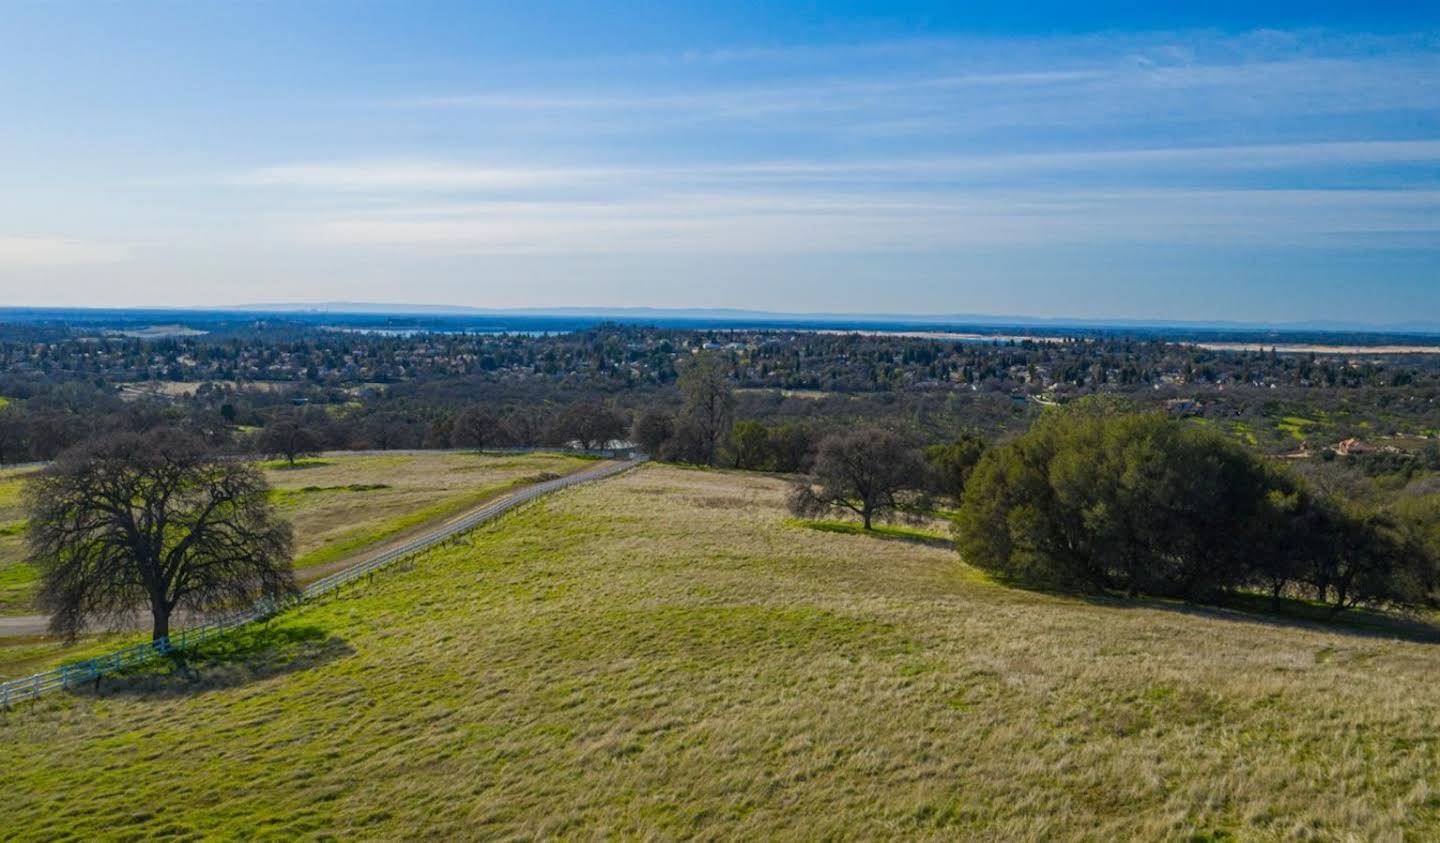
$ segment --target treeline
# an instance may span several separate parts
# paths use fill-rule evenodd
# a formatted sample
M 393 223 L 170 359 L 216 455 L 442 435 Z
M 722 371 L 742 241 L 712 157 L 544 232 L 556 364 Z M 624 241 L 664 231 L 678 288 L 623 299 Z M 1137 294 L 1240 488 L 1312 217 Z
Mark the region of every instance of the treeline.
M 795 514 L 810 517 L 837 510 L 853 512 L 868 530 L 875 518 L 953 517 L 938 507 L 959 504 L 953 518 L 956 548 L 968 563 L 1017 583 L 1076 592 L 1113 592 L 1219 603 L 1240 592 L 1323 602 L 1337 612 L 1359 606 L 1415 608 L 1436 605 L 1440 595 L 1440 495 L 1411 495 L 1382 508 L 1321 494 L 1283 467 L 1206 428 L 1111 400 L 1093 399 L 1050 411 L 1025 434 L 990 448 L 973 436 L 923 450 L 885 429 L 858 429 L 826 436 L 819 444 L 810 473 L 795 483 L 788 502 Z
M 343 332 L 278 321 L 214 334 L 154 339 L 83 335 L 66 327 L 27 328 L 0 343 L 0 397 L 18 405 L 7 419 L 3 459 L 48 459 L 64 447 L 106 430 L 110 416 L 165 415 L 171 424 L 236 447 L 297 405 L 324 410 L 324 418 L 305 413 L 307 424 L 326 448 L 449 448 L 454 417 L 469 406 L 481 406 L 499 421 L 498 441 L 533 445 L 562 436 L 555 419 L 573 404 L 601 405 L 622 417 L 627 430 L 648 414 L 646 442 L 673 458 L 786 471 L 800 466 L 798 439 L 808 435 L 810 454 L 826 431 L 860 423 L 891 427 L 932 444 L 961 429 L 979 429 L 993 438 L 1027 427 L 1043 405 L 1095 394 L 1121 394 L 1150 406 L 1181 405 L 1179 410 L 1272 453 L 1332 446 L 1343 439 L 1440 430 L 1440 355 L 1352 357 L 1218 351 L 1143 338 L 1093 336 L 1062 341 L 1018 340 L 967 342 L 941 338 L 792 331 L 682 330 L 608 324 L 558 336 Z M 766 436 L 747 426 L 720 440 L 695 425 L 677 385 L 683 368 L 694 357 L 712 359 L 734 389 L 732 417 L 766 425 Z M 1430 466 L 1397 455 L 1365 463 L 1376 475 L 1430 471 Z M 148 389 L 164 397 L 133 400 Z M 1304 424 L 1281 426 L 1291 416 Z
M 258 408 L 248 401 L 244 407 L 223 399 L 210 404 L 200 397 L 183 401 L 148 398 L 125 401 L 111 391 L 71 383 L 28 400 L 11 400 L 0 407 L 0 465 L 50 460 L 70 447 L 115 433 L 142 433 L 161 428 L 182 430 L 221 451 L 289 455 L 325 450 L 360 450 L 563 445 L 578 442 L 582 448 L 628 436 L 629 414 L 603 401 L 578 395 L 573 402 L 499 407 L 471 405 L 454 408 L 407 404 L 299 405 L 278 398 Z
M 1052 389 L 1078 393 L 1100 390 L 1130 392 L 1175 385 L 1321 389 L 1341 395 L 1360 388 L 1440 388 L 1440 359 L 1432 355 L 1324 356 L 1217 350 L 1167 341 L 1157 336 L 1108 336 L 962 341 L 955 338 L 775 330 L 688 330 L 609 324 L 556 335 L 338 331 L 307 324 L 267 321 L 200 335 L 144 339 L 98 334 L 94 328 L 0 326 L 0 372 L 17 384 L 105 379 L 109 383 L 155 381 L 263 382 L 334 388 L 475 377 L 495 382 L 585 383 L 610 389 L 674 383 L 678 362 L 697 350 L 723 350 L 733 382 L 742 387 L 819 390 L 852 394 L 913 389 Z
M 565 446 L 592 449 L 630 440 L 661 459 L 785 472 L 806 468 L 817 437 L 811 423 L 783 422 L 767 425 L 754 420 L 736 421 L 738 397 L 729 379 L 730 368 L 724 356 L 710 352 L 689 355 L 678 362 L 677 384 L 659 392 L 608 394 L 581 389 L 506 390 L 497 394 L 459 384 L 442 390 L 374 390 L 361 396 L 316 394 L 317 402 L 291 393 L 239 391 L 216 384 L 203 384 L 193 395 L 176 398 L 145 397 L 124 400 L 111 388 L 77 381 L 34 388 L 0 406 L 0 464 L 52 459 L 69 447 L 114 433 L 142 433 L 163 427 L 188 432 L 221 451 L 295 458 L 320 451 Z M 820 426 L 845 424 L 843 417 L 821 421 Z

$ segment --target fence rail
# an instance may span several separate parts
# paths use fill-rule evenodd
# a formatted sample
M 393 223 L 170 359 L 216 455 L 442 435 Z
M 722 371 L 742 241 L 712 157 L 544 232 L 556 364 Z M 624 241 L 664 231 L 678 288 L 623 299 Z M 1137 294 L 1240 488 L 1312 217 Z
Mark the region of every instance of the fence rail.
M 14 702 L 35 699 L 46 693 L 97 681 L 100 677 L 132 667 L 167 654 L 192 648 L 243 625 L 270 617 L 296 605 L 315 599 L 382 568 L 446 542 L 530 501 L 565 488 L 610 477 L 630 469 L 647 460 L 643 454 L 621 462 L 600 466 L 529 486 L 426 534 L 310 584 L 293 597 L 282 600 L 260 599 L 249 607 L 156 641 L 137 644 L 100 656 L 0 684 L 0 707 L 8 707 Z

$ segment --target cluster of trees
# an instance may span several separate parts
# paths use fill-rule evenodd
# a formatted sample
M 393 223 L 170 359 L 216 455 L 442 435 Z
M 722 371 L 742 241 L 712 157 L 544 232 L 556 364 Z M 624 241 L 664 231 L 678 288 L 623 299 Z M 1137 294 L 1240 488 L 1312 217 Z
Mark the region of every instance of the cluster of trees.
M 728 379 L 729 365 L 719 354 L 701 353 L 679 361 L 677 385 L 681 398 L 680 411 L 673 414 L 658 408 L 648 409 L 636 418 L 631 436 L 647 452 L 660 458 L 697 464 L 716 464 L 730 436 L 734 420 L 736 398 Z
M 795 473 L 809 470 L 816 447 L 816 435 L 811 425 L 798 422 L 787 422 L 770 426 L 755 420 L 743 420 L 735 423 L 731 431 L 728 454 L 731 466 L 742 469 L 784 473 Z
M 1419 355 L 1349 356 L 1218 350 L 1172 342 L 1153 334 L 1118 336 L 1097 332 L 1060 337 L 982 342 L 926 337 L 775 330 L 684 330 L 632 325 L 598 325 L 567 333 L 536 336 L 415 330 L 338 331 L 297 318 L 204 325 L 209 334 L 146 339 L 108 335 L 94 326 L 0 325 L 0 395 L 13 397 L 57 383 L 120 385 L 172 381 L 205 382 L 214 390 L 264 383 L 318 403 L 344 403 L 376 387 L 450 385 L 470 390 L 499 386 L 529 393 L 527 403 L 538 403 L 549 388 L 608 394 L 671 388 L 692 352 L 701 349 L 722 360 L 730 382 L 743 388 L 896 396 L 932 391 L 942 396 L 991 392 L 1007 395 L 1121 393 L 1150 402 L 1179 394 L 1225 404 L 1227 414 L 1290 398 L 1356 411 L 1359 420 L 1375 421 L 1386 412 L 1416 416 L 1412 428 L 1440 426 L 1440 357 Z M 229 402 L 240 424 L 251 425 L 242 399 Z M 415 418 L 390 418 L 389 426 L 412 424 Z M 426 434 L 423 428 L 405 434 L 418 441 Z
M 511 408 L 500 415 L 484 404 L 470 404 L 453 413 L 439 414 L 422 432 L 380 422 L 366 428 L 364 435 L 354 438 L 336 437 L 334 420 L 322 410 L 288 410 L 277 413 L 259 430 L 238 444 L 241 451 L 294 460 L 321 450 L 423 448 L 463 448 L 481 450 L 489 448 L 555 446 L 597 449 L 626 436 L 630 428 L 625 415 L 604 401 L 579 401 L 557 407 Z
M 578 401 L 560 406 L 512 407 L 498 411 L 483 403 L 468 404 L 454 411 L 440 410 L 429 413 L 429 422 L 398 420 L 379 413 L 357 428 L 319 408 L 282 410 L 274 414 L 259 431 L 237 443 L 241 451 L 293 459 L 319 450 L 363 449 L 367 450 L 468 448 L 478 450 L 502 447 L 571 446 L 591 449 L 626 436 L 629 424 L 623 413 L 604 401 Z
M 1440 572 L 1435 553 L 1434 522 L 1319 496 L 1293 476 L 1222 436 L 1157 414 L 1127 412 L 1111 402 L 1084 402 L 1046 415 L 1026 434 L 987 453 L 973 469 L 956 523 L 957 547 L 969 563 L 1016 580 L 1069 589 L 1213 600 L 1236 590 L 1263 590 L 1276 597 L 1294 595 L 1328 602 L 1336 611 L 1362 604 L 1414 606 L 1433 601 Z
M 948 444 L 917 448 L 895 431 L 872 427 L 831 434 L 820 441 L 808 473 L 793 485 L 788 504 L 795 514 L 809 518 L 833 511 L 853 512 L 868 530 L 876 519 L 945 516 L 941 503 L 958 506 L 954 519 L 957 548 L 970 563 L 1014 581 L 1065 590 L 1126 593 L 1213 602 L 1238 591 L 1325 601 L 1336 612 L 1358 606 L 1420 607 L 1440 601 L 1440 495 L 1413 495 L 1384 508 L 1322 494 L 1281 466 L 1207 429 L 1110 399 L 1091 399 L 1049 412 L 1025 434 L 993 448 L 971 433 Z
M 1362 605 L 1410 607 L 1434 605 L 1440 595 L 1440 495 L 1412 496 L 1385 510 L 1319 494 L 1291 473 L 1203 427 L 1110 400 L 1092 399 L 1051 411 L 1025 434 L 993 448 L 973 433 L 928 448 L 889 428 L 856 426 L 829 433 L 812 448 L 809 428 L 732 422 L 733 397 L 720 367 L 701 354 L 681 369 L 682 409 L 677 415 L 647 411 L 632 426 L 645 447 L 659 453 L 762 470 L 806 471 L 792 486 L 788 505 L 807 518 L 842 509 L 854 514 L 868 531 L 877 519 L 946 516 L 953 505 L 957 548 L 970 563 L 1016 581 L 1071 590 L 1119 592 L 1208 601 L 1242 590 L 1325 601 L 1338 611 Z M 262 597 L 279 598 L 294 592 L 289 527 L 277 516 L 259 471 L 196 435 L 158 424 L 146 430 L 110 432 L 66 451 L 27 488 L 29 551 L 42 570 L 41 606 L 51 613 L 53 631 L 72 637 L 98 621 L 119 619 L 148 606 L 156 640 L 167 635 L 174 612 L 225 609 Z M 626 418 L 605 404 L 575 403 L 552 416 L 550 433 L 590 447 L 625 434 Z M 449 441 L 482 449 L 505 435 L 506 420 L 471 405 L 450 418 Z M 276 419 L 261 432 L 264 450 L 294 458 L 319 447 L 301 412 Z
M 289 439 L 296 420 L 321 450 L 554 445 L 596 439 L 591 428 L 616 431 L 615 419 L 653 453 L 679 460 L 790 471 L 808 467 L 796 454 L 812 454 L 826 428 L 864 424 L 901 429 L 918 443 L 934 443 L 963 427 L 996 436 L 1025 427 L 1039 414 L 1040 403 L 1094 393 L 1123 394 L 1153 407 L 1171 398 L 1199 399 L 1188 412 L 1276 454 L 1298 448 L 1295 430 L 1276 423 L 1291 414 L 1313 421 L 1302 429 L 1312 450 L 1351 437 L 1440 428 L 1440 356 L 1368 355 L 1364 358 L 1221 351 L 1165 342 L 1156 337 L 1075 336 L 1062 341 L 1019 340 L 965 342 L 936 338 L 755 330 L 686 330 L 608 324 L 553 336 L 335 331 L 297 321 L 212 325 L 208 335 L 155 339 L 109 336 L 62 325 L 0 326 L 0 463 L 47 460 L 78 441 L 120 430 L 144 431 L 160 424 L 184 429 L 221 447 L 274 452 L 275 436 L 256 433 L 283 418 Z M 1356 471 L 1408 480 L 1440 469 L 1440 457 L 1379 454 L 1356 461 Z M 709 397 L 681 384 L 718 384 Z M 684 374 L 698 365 L 715 376 L 699 379 Z M 165 384 L 189 380 L 183 392 Z

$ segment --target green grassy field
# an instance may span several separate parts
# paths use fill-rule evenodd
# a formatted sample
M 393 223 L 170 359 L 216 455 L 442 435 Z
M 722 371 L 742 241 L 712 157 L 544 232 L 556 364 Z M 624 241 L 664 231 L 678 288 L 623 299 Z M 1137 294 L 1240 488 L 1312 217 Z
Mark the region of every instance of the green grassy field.
M 112 681 L 102 692 L 53 697 L 0 716 L 0 780 L 7 834 L 17 839 L 196 837 L 476 838 L 633 837 L 1066 840 L 1159 839 L 1427 840 L 1440 836 L 1440 728 L 1434 694 L 1440 655 L 1436 645 L 1276 619 L 1163 604 L 1068 598 L 1004 588 L 967 569 L 948 548 L 795 524 L 783 511 L 784 483 L 766 477 L 652 467 L 546 499 L 342 597 L 295 611 L 194 661 L 198 680 L 160 673 Z
M 295 565 L 303 581 L 325 572 L 325 566 L 371 548 L 378 549 L 543 475 L 569 473 L 591 463 L 586 459 L 559 454 L 483 455 L 464 453 L 408 453 L 377 455 L 334 455 L 299 461 L 293 468 L 281 460 L 262 464 L 281 515 L 293 524 L 296 538 Z M 27 471 L 0 471 L 0 614 L 31 614 L 39 572 L 25 560 L 21 490 Z
M 564 474 L 592 465 L 592 460 L 560 454 L 488 455 L 437 452 L 384 455 L 333 455 L 301 462 L 292 468 L 281 461 L 263 464 L 280 513 L 295 526 L 297 575 L 302 583 L 397 544 L 473 507 L 544 476 Z M 33 613 L 33 595 L 39 583 L 38 569 L 25 561 L 19 493 L 26 472 L 0 472 L 0 614 L 15 615 Z M 72 644 L 44 636 L 28 637 L 0 636 L 0 680 L 25 675 L 68 661 L 98 655 L 141 639 L 134 634 L 90 635 Z
M 33 473 L 33 469 L 2 469 L 0 473 L 0 614 L 13 613 L 29 603 L 38 579 L 38 574 L 33 567 L 23 562 L 25 555 L 23 530 L 25 523 L 21 494 L 25 478 Z

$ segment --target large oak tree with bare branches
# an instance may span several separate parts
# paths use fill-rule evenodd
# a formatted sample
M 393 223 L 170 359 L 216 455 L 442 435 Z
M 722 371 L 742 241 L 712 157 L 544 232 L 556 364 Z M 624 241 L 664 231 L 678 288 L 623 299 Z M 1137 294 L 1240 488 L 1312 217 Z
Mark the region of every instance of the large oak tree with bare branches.
M 896 434 L 882 429 L 860 428 L 832 434 L 820 442 L 811 477 L 802 478 L 792 488 L 788 501 L 792 512 L 803 517 L 817 516 L 833 510 L 850 510 L 861 518 L 865 530 L 872 530 L 874 518 L 891 514 L 915 514 L 929 507 L 922 490 L 927 471 L 919 453 Z
M 148 606 L 153 620 L 153 640 L 166 638 L 175 610 L 199 612 L 237 607 L 262 596 L 276 598 L 294 592 L 291 527 L 277 517 L 263 477 L 253 466 L 216 455 L 193 436 L 162 428 L 145 434 L 115 434 L 67 451 L 27 487 L 28 539 L 31 555 L 43 571 L 39 604 L 51 614 L 51 631 L 73 638 L 91 623 L 122 622 Z

